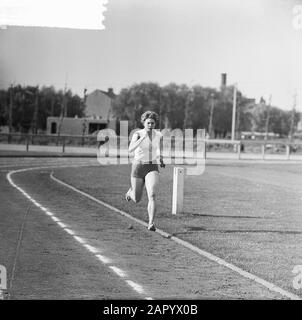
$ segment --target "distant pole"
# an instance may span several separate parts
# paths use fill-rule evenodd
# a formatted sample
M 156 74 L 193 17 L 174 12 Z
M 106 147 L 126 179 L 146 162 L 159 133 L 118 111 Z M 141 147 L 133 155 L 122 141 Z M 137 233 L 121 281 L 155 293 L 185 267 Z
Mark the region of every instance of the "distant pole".
M 12 122 L 13 106 L 13 85 L 11 85 L 10 88 L 10 94 L 9 111 L 9 122 L 8 120 L 9 128 L 9 133 L 12 133 Z
M 232 120 L 232 134 L 231 139 L 234 140 L 235 138 L 235 125 L 236 115 L 237 93 L 237 85 L 235 82 L 234 86 L 233 95 L 233 103 Z
M 294 132 L 294 126 L 295 116 L 296 102 L 297 98 L 297 94 L 296 92 L 293 96 L 293 105 L 291 119 L 290 131 L 289 138 L 290 142 L 292 140 Z
M 84 96 L 83 101 L 84 107 L 86 107 L 87 92 L 87 88 L 84 88 L 83 95 Z
M 63 101 L 63 105 L 64 115 L 62 116 L 67 117 L 67 99 L 66 95 L 67 89 L 67 85 L 65 82 L 64 94 Z
M 271 107 L 271 103 L 272 95 L 270 95 L 269 98 L 269 104 L 267 106 L 267 112 L 266 123 L 266 127 L 265 140 L 268 140 L 269 125 L 270 115 Z
M 209 137 L 212 138 L 213 124 L 213 120 L 214 104 L 214 95 L 215 94 L 211 93 L 211 106 L 210 113 L 209 128 Z
M 162 102 L 161 91 L 160 89 L 159 96 L 159 128 L 161 131 L 162 127 L 162 118 L 161 120 L 162 116 L 161 118 L 162 108 Z
M 39 91 L 38 87 L 36 90 L 35 99 L 35 105 L 33 119 L 33 123 L 32 132 L 33 134 L 37 134 L 37 130 L 38 114 L 38 89 Z
M 66 81 L 65 84 L 63 98 L 61 104 L 61 111 L 59 124 L 58 129 L 58 137 L 60 137 L 63 121 L 65 114 L 66 110 L 65 112 L 66 104 Z
M 83 110 L 83 114 L 86 115 L 86 109 L 87 93 L 87 88 L 84 88 L 83 93 L 83 98 L 82 102 Z
M 67 117 L 67 99 L 66 95 L 67 91 L 68 73 L 66 73 L 65 76 L 65 81 L 64 92 L 63 103 L 64 109 L 63 109 L 64 111 L 64 115 L 62 116 Z

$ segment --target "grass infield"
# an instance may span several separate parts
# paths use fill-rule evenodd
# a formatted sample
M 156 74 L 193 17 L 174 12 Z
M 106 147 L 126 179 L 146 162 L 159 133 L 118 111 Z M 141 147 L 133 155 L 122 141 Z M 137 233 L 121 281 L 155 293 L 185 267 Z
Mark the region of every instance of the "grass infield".
M 207 165 L 205 173 L 199 176 L 185 176 L 184 214 L 175 216 L 171 215 L 173 167 L 168 165 L 165 169 L 160 169 L 160 184 L 156 194 L 158 207 L 155 222 L 159 228 L 189 242 L 246 270 L 289 291 L 302 296 L 302 290 L 296 290 L 293 286 L 293 280 L 296 275 L 291 272 L 296 265 L 302 265 L 302 253 L 301 249 L 302 235 L 302 181 L 301 177 L 302 169 L 302 164 L 289 164 L 285 166 L 281 164 L 255 164 L 241 163 L 234 164 L 221 162 L 220 164 Z M 124 200 L 124 194 L 128 190 L 130 181 L 130 166 L 126 165 L 106 166 L 60 169 L 55 170 L 56 177 L 134 216 L 147 222 L 147 198 L 145 190 L 142 201 L 138 204 L 128 203 Z

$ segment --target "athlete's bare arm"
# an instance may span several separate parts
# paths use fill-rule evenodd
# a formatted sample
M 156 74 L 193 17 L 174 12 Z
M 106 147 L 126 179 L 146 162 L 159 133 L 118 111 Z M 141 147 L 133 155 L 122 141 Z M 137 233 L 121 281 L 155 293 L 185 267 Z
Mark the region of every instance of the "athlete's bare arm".
M 130 153 L 134 151 L 147 136 L 147 134 L 145 134 L 139 135 L 138 133 L 134 133 L 134 134 L 130 143 L 129 148 L 130 149 L 128 149 Z
M 165 167 L 165 165 L 163 159 L 163 137 L 161 137 L 160 140 L 160 167 L 166 168 Z

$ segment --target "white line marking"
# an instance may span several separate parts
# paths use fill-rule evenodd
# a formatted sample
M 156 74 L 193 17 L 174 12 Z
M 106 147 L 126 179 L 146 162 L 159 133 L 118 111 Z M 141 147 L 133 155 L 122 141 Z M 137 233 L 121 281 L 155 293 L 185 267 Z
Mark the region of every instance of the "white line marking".
M 127 277 L 126 273 L 122 270 L 121 269 L 114 266 L 109 266 L 109 268 L 113 270 L 116 274 L 123 278 Z
M 96 255 L 96 256 L 102 263 L 107 264 L 111 263 L 111 260 L 104 256 L 99 254 Z
M 144 294 L 144 289 L 138 284 L 130 280 L 126 280 L 127 283 L 136 291 L 141 294 Z
M 63 229 L 69 234 L 71 235 L 75 235 L 75 233 L 71 230 L 67 228 Z
M 56 218 L 55 216 L 51 216 L 51 219 L 56 222 L 60 222 L 60 219 Z
M 300 296 L 294 294 L 281 288 L 276 285 L 246 271 L 212 254 L 197 247 L 186 241 L 182 240 L 163 231 L 157 228 L 156 232 L 164 236 L 193 251 L 204 257 L 205 257 L 239 274 L 244 277 L 249 279 L 265 287 L 271 291 L 281 294 L 281 295 L 293 300 L 302 300 Z M 133 217 L 125 212 L 114 207 L 84 192 L 79 190 L 72 186 L 56 178 L 51 173 L 51 178 L 55 181 L 90 199 L 95 202 L 100 204 L 114 211 L 119 213 L 124 216 L 144 226 L 148 226 L 145 222 Z
M 242 276 L 249 279 L 254 281 L 262 285 L 272 291 L 276 292 L 293 300 L 301 300 L 301 297 L 298 296 L 281 288 L 276 285 L 265 280 L 242 269 L 230 263 L 229 263 L 222 259 L 191 244 L 187 242 L 176 237 L 172 236 L 171 239 L 178 243 L 199 254 L 211 260 L 236 272 Z
M 60 222 L 57 222 L 60 227 L 64 229 L 68 228 L 67 227 L 64 223 Z
M 85 244 L 86 243 L 85 240 L 79 237 L 74 235 L 75 236 L 73 236 L 75 240 L 82 244 Z
M 80 237 L 75 235 L 73 231 L 67 228 L 65 224 L 53 214 L 32 198 L 21 188 L 16 185 L 11 179 L 11 175 L 18 172 L 23 172 L 28 170 L 41 169 L 41 167 L 37 168 L 33 168 L 25 169 L 10 171 L 6 177 L 10 184 L 31 200 L 32 203 L 34 204 L 48 215 L 50 216 L 52 220 L 56 222 L 61 228 L 73 236 L 73 238 L 84 246 L 88 250 L 95 255 L 95 257 L 99 259 L 102 263 L 106 264 L 111 262 L 111 260 L 104 256 L 95 253 L 102 251 L 86 243 L 86 241 Z M 145 293 L 142 287 L 134 282 L 130 280 L 125 280 L 136 292 L 141 293 Z M 110 269 L 116 273 L 119 277 L 124 278 L 127 276 L 125 272 L 119 268 L 113 266 L 109 266 Z M 0 289 L 0 300 L 3 300 L 3 295 Z M 153 299 L 148 297 L 145 299 Z
M 83 245 L 91 252 L 93 253 L 97 253 L 101 251 L 100 250 L 88 244 Z

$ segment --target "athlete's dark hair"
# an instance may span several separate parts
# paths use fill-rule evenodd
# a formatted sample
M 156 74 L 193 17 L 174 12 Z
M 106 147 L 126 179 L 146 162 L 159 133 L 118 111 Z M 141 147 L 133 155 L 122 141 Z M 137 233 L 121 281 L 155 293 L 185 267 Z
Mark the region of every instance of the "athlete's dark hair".
M 152 111 L 147 111 L 143 113 L 141 117 L 141 123 L 144 124 L 145 120 L 148 119 L 152 119 L 157 123 L 159 118 L 158 114 Z

